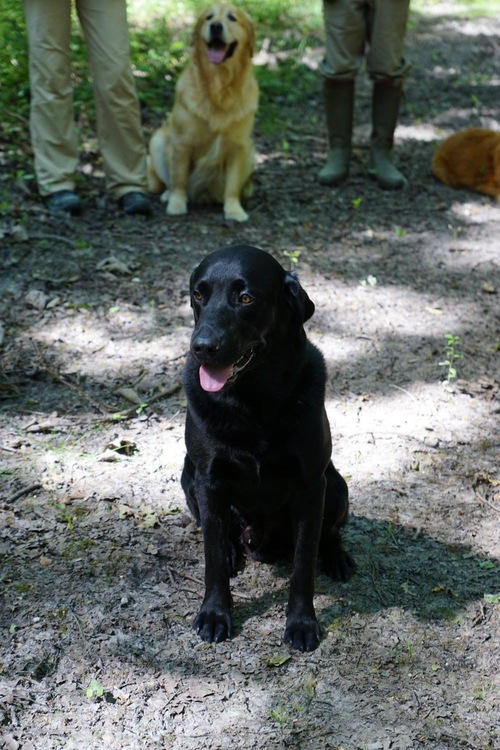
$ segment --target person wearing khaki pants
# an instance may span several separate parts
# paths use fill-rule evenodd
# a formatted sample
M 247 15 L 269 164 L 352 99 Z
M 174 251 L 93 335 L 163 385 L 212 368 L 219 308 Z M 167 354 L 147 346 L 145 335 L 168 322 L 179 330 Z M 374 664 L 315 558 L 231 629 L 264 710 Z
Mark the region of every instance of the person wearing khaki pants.
M 323 0 L 323 7 L 326 42 L 324 59 L 320 67 L 324 77 L 324 95 L 329 143 L 328 158 L 318 176 L 320 183 L 327 185 L 338 185 L 348 177 L 352 134 L 355 79 L 364 56 L 369 76 L 373 82 L 372 107 L 372 129 L 368 173 L 385 189 L 399 189 L 407 187 L 407 180 L 391 161 L 394 131 L 398 120 L 403 80 L 410 67 L 402 56 L 409 9 L 409 0 Z
M 129 35 L 125 0 L 75 0 L 77 12 L 86 40 L 95 96 L 98 141 L 103 159 L 107 191 L 117 200 L 120 207 L 127 214 L 151 214 L 151 204 L 147 196 L 146 157 L 138 102 L 130 62 Z M 71 20 L 71 0 L 23 0 L 28 39 L 31 98 L 30 125 L 35 168 L 39 190 L 51 211 L 61 211 L 71 214 L 80 214 L 81 202 L 75 191 L 75 175 L 78 163 L 78 142 L 74 121 L 70 50 Z

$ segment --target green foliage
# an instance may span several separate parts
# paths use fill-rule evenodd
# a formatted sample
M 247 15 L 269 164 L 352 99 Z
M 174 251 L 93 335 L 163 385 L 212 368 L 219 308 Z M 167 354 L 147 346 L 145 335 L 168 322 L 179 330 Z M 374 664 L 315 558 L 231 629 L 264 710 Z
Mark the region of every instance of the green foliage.
M 25 145 L 29 138 L 28 129 L 30 92 L 27 37 L 21 2 L 7 2 L 2 11 L 2 22 L 0 26 L 0 75 L 2 82 L 0 89 L 0 129 L 14 146 Z M 77 119 L 81 118 L 85 121 L 94 118 L 94 104 L 84 41 L 78 24 L 74 24 L 71 40 L 72 67 L 75 86 L 75 111 Z
M 266 34 L 272 31 L 282 31 L 291 27 L 300 26 L 303 30 L 320 26 L 322 22 L 321 4 L 308 6 L 296 0 L 250 0 L 236 3 L 251 15 L 262 34 Z M 210 4 L 210 0 L 129 0 L 129 16 L 132 24 L 147 25 L 153 20 L 166 19 L 171 27 L 175 28 L 182 24 L 191 25 L 194 18 L 205 8 Z
M 301 252 L 300 250 L 283 250 L 283 255 L 288 259 L 290 263 L 290 267 L 292 268 L 298 264 L 300 258 Z
M 20 2 L 7 2 L 1 11 L 0 36 L 0 131 L 6 137 L 11 137 L 26 131 L 29 106 L 29 82 L 27 45 L 22 6 Z
M 261 91 L 257 127 L 265 134 L 283 138 L 290 120 L 286 112 L 304 106 L 304 91 L 316 85 L 317 73 L 304 64 L 303 58 L 309 47 L 317 47 L 320 42 L 316 34 L 322 25 L 320 3 L 313 12 L 297 0 L 256 0 L 241 5 L 254 17 L 258 34 L 256 50 L 265 49 L 269 62 L 255 67 Z M 190 54 L 193 21 L 202 8 L 207 6 L 206 0 L 131 0 L 128 4 L 130 27 L 131 59 L 146 129 L 156 127 L 172 105 L 176 81 Z M 5 134 L 10 153 L 19 156 L 29 151 L 29 86 L 28 49 L 22 5 L 18 0 L 6 0 L 7 8 L 2 10 L 2 22 L 0 26 L 0 74 L 2 82 L 0 89 L 0 129 Z M 85 141 L 95 138 L 95 107 L 86 47 L 80 25 L 74 16 L 71 37 L 71 56 L 74 91 L 75 118 Z M 294 148 L 287 134 L 288 149 Z
M 101 698 L 104 694 L 104 689 L 100 683 L 96 679 L 92 679 L 90 683 L 85 692 L 87 699 L 97 698 Z
M 155 121 L 155 125 L 164 117 L 166 110 L 170 109 L 173 98 L 175 81 L 187 62 L 190 50 L 190 28 L 185 27 L 175 38 L 166 18 L 151 18 L 147 27 L 137 27 L 131 30 L 130 40 L 131 48 L 131 56 L 138 93 L 146 120 L 153 114 Z
M 275 709 L 270 709 L 270 715 L 271 719 L 278 724 L 281 728 L 285 728 L 288 725 L 289 719 L 288 711 L 283 706 L 279 706 Z
M 457 377 L 457 370 L 455 366 L 456 361 L 464 356 L 457 350 L 460 344 L 460 337 L 449 333 L 448 333 L 444 335 L 446 342 L 446 351 L 445 353 L 446 357 L 443 361 L 439 362 L 439 366 L 447 368 L 446 378 L 446 382 L 449 382 Z
M 272 64 L 257 66 L 255 71 L 260 90 L 259 108 L 257 116 L 257 127 L 262 134 L 276 137 L 283 133 L 289 133 L 289 127 L 292 117 L 292 112 L 296 113 L 297 107 L 304 109 L 307 95 L 306 91 L 319 87 L 318 74 L 301 62 L 297 47 L 293 47 L 286 52 L 286 57 L 278 60 L 271 56 Z M 276 52 L 279 53 L 283 40 L 278 43 Z M 307 126 L 307 118 L 305 117 L 303 126 Z M 314 129 L 315 123 L 310 122 Z M 286 115 L 290 111 L 290 118 Z

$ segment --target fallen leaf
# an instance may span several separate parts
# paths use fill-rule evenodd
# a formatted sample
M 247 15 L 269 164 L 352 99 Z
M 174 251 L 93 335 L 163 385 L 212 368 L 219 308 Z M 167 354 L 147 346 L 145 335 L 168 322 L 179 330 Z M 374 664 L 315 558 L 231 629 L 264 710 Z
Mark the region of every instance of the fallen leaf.
M 29 236 L 27 230 L 22 225 L 18 224 L 12 227 L 10 233 L 13 240 L 17 242 L 25 242 L 29 240 Z
M 443 310 L 439 308 L 433 307 L 426 307 L 425 310 L 427 312 L 434 315 L 443 315 Z
M 25 297 L 25 302 L 28 307 L 31 307 L 41 311 L 46 307 L 49 298 L 43 291 L 35 289 L 31 289 Z
M 105 271 L 111 273 L 120 273 L 126 275 L 131 273 L 131 269 L 129 265 L 125 262 L 114 256 L 110 256 L 99 262 L 96 267 L 98 271 Z
M 139 396 L 135 390 L 129 387 L 124 387 L 116 390 L 115 393 L 121 396 L 131 403 L 133 404 L 140 405 L 143 403 L 143 399 Z
M 104 452 L 112 451 L 115 453 L 126 456 L 131 456 L 138 451 L 137 445 L 133 442 L 123 439 L 118 443 L 120 444 L 112 443 L 105 445 L 106 451 Z
M 118 454 L 116 450 L 108 448 L 102 453 L 98 459 L 98 461 L 103 462 L 118 462 L 123 460 L 123 457 Z
M 496 289 L 492 283 L 488 282 L 484 282 L 482 286 L 482 291 L 489 294 L 494 294 L 496 293 Z
M 267 656 L 263 658 L 267 666 L 272 667 L 280 667 L 291 659 L 291 655 L 285 652 L 281 653 L 271 656 Z

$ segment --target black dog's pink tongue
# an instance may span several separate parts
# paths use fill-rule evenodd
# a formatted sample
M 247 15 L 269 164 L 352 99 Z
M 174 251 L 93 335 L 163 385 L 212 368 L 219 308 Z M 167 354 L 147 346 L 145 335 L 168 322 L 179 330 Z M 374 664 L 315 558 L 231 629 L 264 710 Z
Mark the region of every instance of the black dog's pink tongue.
M 216 392 L 221 390 L 227 382 L 232 370 L 232 365 L 225 367 L 215 367 L 204 365 L 200 365 L 199 372 L 200 384 L 203 389 L 208 392 Z

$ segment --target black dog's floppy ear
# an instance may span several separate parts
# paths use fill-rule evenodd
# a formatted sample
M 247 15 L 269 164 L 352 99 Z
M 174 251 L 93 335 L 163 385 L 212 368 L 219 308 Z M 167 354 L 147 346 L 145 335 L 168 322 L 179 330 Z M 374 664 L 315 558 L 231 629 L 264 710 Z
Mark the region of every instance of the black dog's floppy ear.
M 193 312 L 195 323 L 199 317 L 199 312 L 193 304 L 193 294 L 195 278 L 198 267 L 192 272 L 190 277 L 189 286 L 190 306 Z
M 294 312 L 297 319 L 300 325 L 312 317 L 315 310 L 315 305 L 310 299 L 306 292 L 302 287 L 295 273 L 291 272 L 286 274 L 285 279 L 285 297 L 288 303 Z

